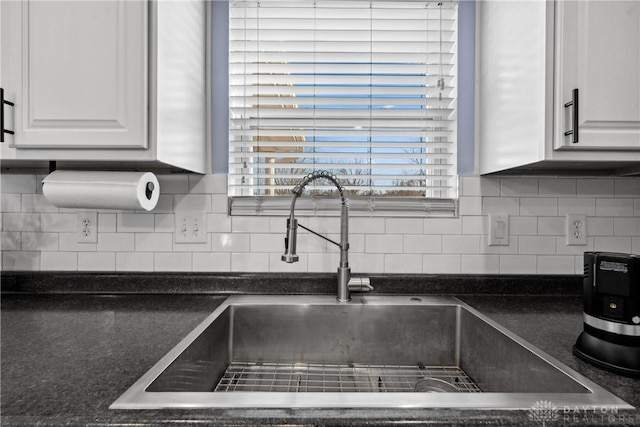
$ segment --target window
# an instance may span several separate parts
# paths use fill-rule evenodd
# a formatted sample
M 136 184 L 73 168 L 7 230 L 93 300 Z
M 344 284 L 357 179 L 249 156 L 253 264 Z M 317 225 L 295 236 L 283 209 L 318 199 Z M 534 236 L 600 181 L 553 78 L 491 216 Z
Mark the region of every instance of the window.
M 334 0 L 282 1 L 271 0 L 249 1 L 230 1 L 229 18 L 229 81 L 230 115 L 229 190 L 232 214 L 287 214 L 291 198 L 290 189 L 306 174 L 314 170 L 328 170 L 341 180 L 349 197 L 352 214 L 435 215 L 453 215 L 457 196 L 456 155 L 456 74 L 457 6 L 456 2 Z M 339 210 L 328 182 L 316 181 L 306 189 L 312 196 L 298 200 L 297 212 L 321 214 Z

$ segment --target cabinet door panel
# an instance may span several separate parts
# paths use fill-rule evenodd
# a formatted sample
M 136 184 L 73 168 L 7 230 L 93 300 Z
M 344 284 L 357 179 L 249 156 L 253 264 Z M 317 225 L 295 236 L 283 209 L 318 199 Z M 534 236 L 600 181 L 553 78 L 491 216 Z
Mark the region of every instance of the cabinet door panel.
M 565 136 L 563 131 L 571 128 L 572 107 L 565 108 L 560 117 L 560 125 L 556 148 L 617 149 L 640 149 L 640 2 L 631 1 L 558 1 L 561 20 L 559 47 L 561 55 L 558 59 L 561 64 L 559 98 L 556 102 L 557 108 L 563 109 L 563 104 L 571 99 L 572 88 L 579 88 L 579 143 L 572 143 L 572 136 Z
M 22 26 L 19 47 L 20 65 L 10 68 L 10 79 L 17 93 L 16 126 L 17 130 L 13 145 L 20 148 L 147 148 L 146 72 L 147 68 L 146 6 L 143 1 L 28 1 L 22 2 L 17 10 Z

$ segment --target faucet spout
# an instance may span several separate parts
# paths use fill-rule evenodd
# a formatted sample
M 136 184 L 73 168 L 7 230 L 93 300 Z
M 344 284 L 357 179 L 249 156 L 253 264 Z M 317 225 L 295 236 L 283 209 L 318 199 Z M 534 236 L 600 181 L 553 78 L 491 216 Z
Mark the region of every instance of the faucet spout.
M 292 190 L 294 196 L 292 200 L 289 217 L 287 221 L 287 231 L 285 239 L 285 252 L 281 257 L 282 261 L 289 263 L 297 262 L 299 258 L 296 252 L 297 229 L 298 223 L 295 217 L 295 206 L 297 198 L 300 197 L 306 185 L 315 180 L 321 178 L 325 178 L 332 182 L 340 192 L 341 202 L 341 216 L 340 243 L 337 243 L 304 226 L 299 226 L 323 238 L 336 245 L 340 248 L 340 262 L 337 271 L 337 300 L 340 302 L 347 302 L 351 300 L 350 292 L 368 292 L 373 289 L 370 284 L 368 278 L 352 278 L 348 260 L 348 252 L 349 248 L 348 235 L 348 200 L 344 195 L 344 189 L 338 180 L 335 176 L 326 171 L 316 171 L 305 176 Z

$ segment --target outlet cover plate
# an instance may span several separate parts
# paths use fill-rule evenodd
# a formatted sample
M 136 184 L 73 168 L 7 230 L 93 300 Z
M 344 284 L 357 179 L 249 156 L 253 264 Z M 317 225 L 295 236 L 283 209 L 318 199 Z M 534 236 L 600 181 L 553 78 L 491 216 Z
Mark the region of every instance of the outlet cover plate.
M 206 217 L 204 213 L 194 212 L 175 212 L 175 244 L 194 243 L 206 243 L 207 241 Z
M 587 245 L 587 224 L 586 215 L 580 214 L 567 214 L 566 219 L 566 246 L 582 246 Z
M 77 232 L 76 234 L 78 243 L 97 243 L 97 232 L 98 228 L 97 217 L 97 212 L 78 212 L 77 217 L 77 224 L 76 228 Z

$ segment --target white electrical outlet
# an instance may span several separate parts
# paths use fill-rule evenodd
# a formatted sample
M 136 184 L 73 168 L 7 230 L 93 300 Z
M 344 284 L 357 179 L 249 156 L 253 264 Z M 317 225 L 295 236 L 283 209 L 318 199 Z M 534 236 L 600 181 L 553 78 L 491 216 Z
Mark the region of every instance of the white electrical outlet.
M 206 218 L 204 213 L 188 212 L 175 212 L 175 243 L 206 243 L 207 241 Z
M 509 246 L 509 215 L 499 215 L 489 214 L 489 246 Z
M 566 217 L 566 245 L 574 246 L 587 245 L 587 232 L 586 215 L 578 214 L 568 214 Z
M 77 243 L 97 243 L 97 212 L 79 212 L 77 215 Z

